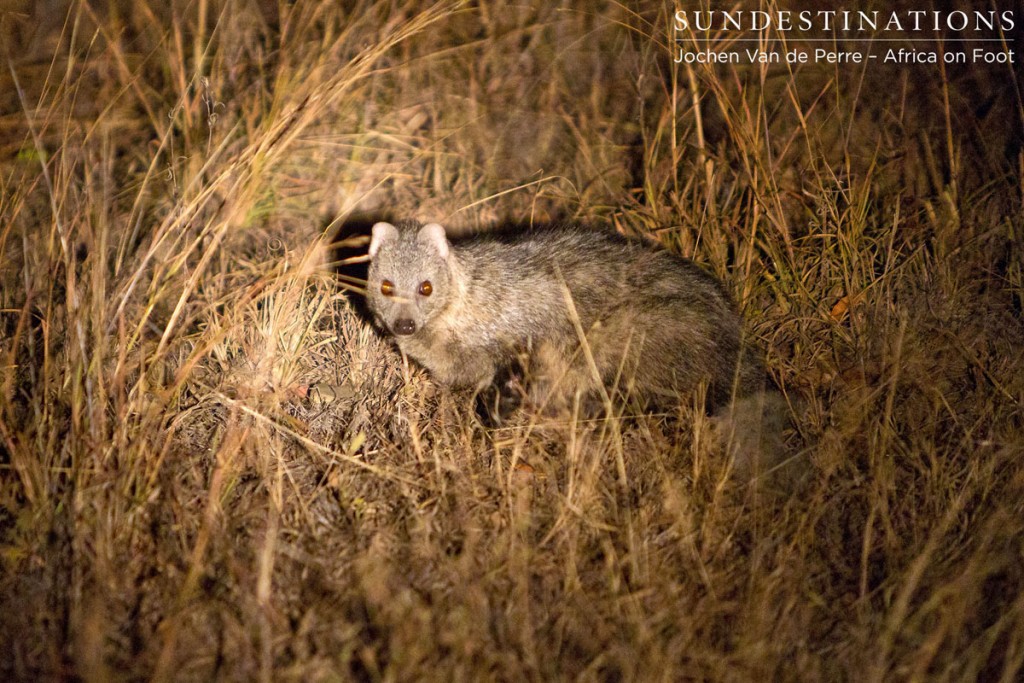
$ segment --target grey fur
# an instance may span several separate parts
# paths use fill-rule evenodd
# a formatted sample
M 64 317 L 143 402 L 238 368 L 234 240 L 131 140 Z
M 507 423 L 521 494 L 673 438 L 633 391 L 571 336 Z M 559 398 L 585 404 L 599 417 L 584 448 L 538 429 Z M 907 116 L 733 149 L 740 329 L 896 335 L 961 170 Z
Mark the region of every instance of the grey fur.
M 381 327 L 395 336 L 399 348 L 426 368 L 437 381 L 447 386 L 486 390 L 515 366 L 524 368 L 530 402 L 552 409 L 567 405 L 575 397 L 600 400 L 605 389 L 625 389 L 648 404 L 671 406 L 688 399 L 699 385 L 707 386 L 707 408 L 713 412 L 728 405 L 731 399 L 762 392 L 766 375 L 756 353 L 743 344 L 740 319 L 721 284 L 695 264 L 651 244 L 610 233 L 571 227 L 522 230 L 514 233 L 486 234 L 448 241 L 441 226 L 406 222 L 396 225 L 378 223 L 373 229 L 367 290 L 369 308 Z M 417 291 L 425 281 L 433 288 L 428 297 Z M 393 286 L 388 296 L 381 292 L 385 280 Z M 585 332 L 586 348 L 580 345 L 580 331 Z

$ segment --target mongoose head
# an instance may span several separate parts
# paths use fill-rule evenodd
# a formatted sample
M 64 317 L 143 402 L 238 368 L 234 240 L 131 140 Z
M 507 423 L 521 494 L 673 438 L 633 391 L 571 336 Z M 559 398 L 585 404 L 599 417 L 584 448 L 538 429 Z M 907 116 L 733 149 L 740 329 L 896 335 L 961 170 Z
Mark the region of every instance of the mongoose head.
M 378 324 L 394 335 L 405 336 L 413 335 L 428 325 L 433 316 L 445 307 L 450 283 L 450 246 L 442 226 L 432 223 L 421 227 L 418 223 L 401 224 L 397 227 L 385 221 L 373 225 L 369 254 L 371 259 L 367 284 L 367 302 Z

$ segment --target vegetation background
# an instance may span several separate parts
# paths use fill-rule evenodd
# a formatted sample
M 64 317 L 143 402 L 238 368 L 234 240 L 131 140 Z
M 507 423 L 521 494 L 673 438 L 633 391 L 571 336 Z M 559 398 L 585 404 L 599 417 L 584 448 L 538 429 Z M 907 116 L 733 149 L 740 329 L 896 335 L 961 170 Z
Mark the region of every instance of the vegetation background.
M 1024 325 L 1024 150 L 1020 65 L 676 65 L 670 2 L 517 3 L 224 0 L 9 0 L 0 9 L 0 672 L 4 679 L 307 680 L 1020 680 L 1024 659 Z M 469 231 L 501 221 L 574 220 L 650 237 L 701 262 L 728 284 L 794 408 L 790 442 L 802 475 L 783 489 L 730 476 L 730 459 L 710 444 L 706 420 L 684 400 L 678 415 L 588 422 L 521 420 L 498 432 L 476 425 L 463 402 L 408 365 L 355 313 L 333 266 L 360 244 L 333 245 L 360 216 L 420 217 Z

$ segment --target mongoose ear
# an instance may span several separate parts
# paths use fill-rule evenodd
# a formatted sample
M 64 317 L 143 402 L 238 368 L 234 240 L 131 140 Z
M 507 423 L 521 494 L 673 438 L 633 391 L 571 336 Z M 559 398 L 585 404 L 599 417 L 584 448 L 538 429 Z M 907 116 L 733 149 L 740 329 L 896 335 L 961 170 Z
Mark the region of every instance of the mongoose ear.
M 386 222 L 379 222 L 372 226 L 371 240 L 368 252 L 369 258 L 373 259 L 383 243 L 396 239 L 398 236 L 397 228 L 391 224 Z
M 433 247 L 441 258 L 447 259 L 449 254 L 449 243 L 446 237 L 445 229 L 440 225 L 436 223 L 431 223 L 422 227 L 418 234 L 418 240 Z

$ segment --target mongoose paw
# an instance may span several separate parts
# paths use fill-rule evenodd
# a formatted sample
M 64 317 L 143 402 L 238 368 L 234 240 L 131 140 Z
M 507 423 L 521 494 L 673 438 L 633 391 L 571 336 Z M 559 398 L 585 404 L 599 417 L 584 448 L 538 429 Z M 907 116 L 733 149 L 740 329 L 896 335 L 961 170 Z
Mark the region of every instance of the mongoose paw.
M 476 413 L 478 418 L 483 425 L 490 428 L 498 427 L 505 423 L 511 414 L 523 404 L 523 391 L 518 377 L 510 371 L 506 371 L 496 376 L 494 381 L 476 394 Z

